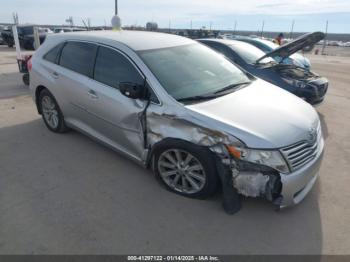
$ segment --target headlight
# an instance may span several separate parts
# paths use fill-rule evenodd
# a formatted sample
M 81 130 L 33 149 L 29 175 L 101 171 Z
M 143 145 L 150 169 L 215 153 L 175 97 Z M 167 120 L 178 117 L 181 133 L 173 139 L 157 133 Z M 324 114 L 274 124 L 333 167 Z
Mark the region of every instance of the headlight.
M 272 168 L 282 173 L 289 173 L 290 171 L 286 162 L 279 151 L 273 150 L 256 150 L 244 148 L 240 148 L 232 146 L 227 146 L 228 151 L 231 155 L 244 161 L 246 161 L 271 167 Z
M 289 84 L 295 87 L 300 88 L 304 88 L 308 85 L 303 81 L 297 80 L 288 78 L 284 78 L 285 81 Z

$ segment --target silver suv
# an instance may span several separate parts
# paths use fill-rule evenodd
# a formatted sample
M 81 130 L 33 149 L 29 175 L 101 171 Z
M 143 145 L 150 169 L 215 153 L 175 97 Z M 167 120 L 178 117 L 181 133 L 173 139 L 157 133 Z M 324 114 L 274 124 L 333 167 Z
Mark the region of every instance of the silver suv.
M 50 35 L 45 42 L 35 53 L 29 65 L 30 73 L 30 87 L 38 110 L 49 130 L 62 134 L 72 128 L 98 140 L 148 168 L 152 168 L 158 179 L 170 190 L 189 197 L 204 198 L 210 196 L 220 187 L 225 188 L 224 195 L 230 187 L 237 194 L 253 197 L 263 197 L 282 208 L 300 202 L 310 190 L 315 182 L 321 161 L 324 146 L 319 118 L 315 110 L 308 104 L 294 95 L 242 71 L 221 55 L 201 44 L 186 38 L 167 34 L 130 31 L 105 31 Z

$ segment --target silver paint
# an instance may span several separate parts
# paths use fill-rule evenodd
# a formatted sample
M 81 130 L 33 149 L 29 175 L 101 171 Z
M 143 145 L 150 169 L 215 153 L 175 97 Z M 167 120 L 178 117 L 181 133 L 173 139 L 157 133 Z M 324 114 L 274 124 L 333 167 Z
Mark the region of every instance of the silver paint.
M 30 86 L 34 99 L 37 86 L 45 86 L 54 96 L 64 114 L 67 125 L 84 133 L 96 139 L 117 151 L 121 152 L 144 166 L 148 160 L 149 148 L 167 138 L 174 138 L 184 140 L 195 144 L 209 147 L 221 157 L 227 156 L 224 145 L 246 146 L 250 148 L 261 149 L 278 149 L 309 138 L 309 128 L 319 122 L 317 113 L 310 105 L 293 95 L 260 79 L 255 80 L 247 87 L 230 94 L 208 101 L 190 105 L 185 105 L 173 99 L 165 90 L 137 54 L 137 50 L 167 47 L 187 44 L 195 42 L 186 38 L 165 34 L 141 32 L 111 32 L 97 32 L 61 34 L 48 37 L 44 44 L 36 51 L 32 59 L 33 68 L 30 74 L 31 79 Z M 118 90 L 44 60 L 43 55 L 61 41 L 86 41 L 113 48 L 129 58 L 147 81 L 159 100 L 159 104 L 151 103 L 147 111 L 147 119 L 148 149 L 144 148 L 140 116 L 146 105 L 145 101 L 129 99 L 121 94 Z M 294 204 L 293 195 L 296 189 L 304 188 L 305 195 L 311 189 L 310 185 L 318 168 L 315 164 L 320 162 L 321 152 L 315 160 L 311 162 L 304 168 L 296 173 L 281 176 L 283 184 L 284 206 Z

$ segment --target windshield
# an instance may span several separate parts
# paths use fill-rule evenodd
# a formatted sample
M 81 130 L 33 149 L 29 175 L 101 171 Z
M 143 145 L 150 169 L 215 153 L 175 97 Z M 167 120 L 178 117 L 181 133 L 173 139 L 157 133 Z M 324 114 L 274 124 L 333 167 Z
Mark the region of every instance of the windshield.
M 221 55 L 207 47 L 201 44 L 195 44 L 152 50 L 147 50 L 139 52 L 140 56 L 169 94 L 173 97 L 178 100 L 191 97 L 209 95 L 229 86 L 245 83 L 250 81 L 246 75 L 234 65 Z
M 279 47 L 280 47 L 280 46 L 268 40 L 267 40 L 259 39 L 261 40 L 257 40 L 266 46 L 269 47 L 270 51 L 274 50 Z
M 260 58 L 266 54 L 263 51 L 256 47 L 250 44 L 244 43 L 236 43 L 238 44 L 233 44 L 230 46 L 246 63 L 250 64 L 254 64 Z M 263 64 L 265 64 L 264 63 L 275 62 L 275 60 L 269 57 L 268 57 L 258 62 Z
M 33 33 L 33 28 L 32 26 L 30 27 L 18 27 L 18 33 L 24 35 L 32 35 Z

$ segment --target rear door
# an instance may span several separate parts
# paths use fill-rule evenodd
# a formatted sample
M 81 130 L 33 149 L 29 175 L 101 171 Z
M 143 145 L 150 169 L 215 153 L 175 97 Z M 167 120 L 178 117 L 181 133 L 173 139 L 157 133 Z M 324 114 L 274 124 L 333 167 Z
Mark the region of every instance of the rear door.
M 92 43 L 73 41 L 68 41 L 63 48 L 59 60 L 60 67 L 53 73 L 62 92 L 62 100 L 64 101 L 64 105 L 62 109 L 65 116 L 65 120 L 69 123 L 71 123 L 89 133 L 94 134 L 93 126 L 91 124 L 91 116 L 87 111 L 86 106 L 90 101 L 90 95 L 89 91 L 94 84 L 93 77 L 93 70 L 97 49 L 97 45 Z
M 62 89 L 60 85 L 59 80 L 57 77 L 57 72 L 60 71 L 60 67 L 58 64 L 59 55 L 65 43 L 64 42 L 58 44 L 50 49 L 43 57 L 42 62 L 37 66 L 36 70 L 31 70 L 31 83 L 33 84 L 33 88 L 37 87 L 38 85 L 42 85 L 48 87 L 51 93 L 53 94 L 61 108 L 62 111 L 64 111 L 65 105 L 65 101 L 62 97 Z

